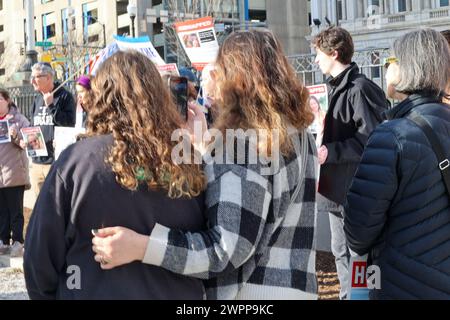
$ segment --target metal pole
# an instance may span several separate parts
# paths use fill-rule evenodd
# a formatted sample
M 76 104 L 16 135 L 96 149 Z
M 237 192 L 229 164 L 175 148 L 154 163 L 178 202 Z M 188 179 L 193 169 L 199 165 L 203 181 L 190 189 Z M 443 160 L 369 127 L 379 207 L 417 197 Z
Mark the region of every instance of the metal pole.
M 103 32 L 103 39 L 104 47 L 106 48 L 107 45 L 106 40 L 106 28 L 105 24 L 102 24 Z
M 131 18 L 132 25 L 132 29 L 131 31 L 132 33 L 132 37 L 135 38 L 135 18 L 133 15 Z
M 37 61 L 37 54 L 38 54 L 35 50 L 34 24 L 34 0 L 26 0 L 26 14 L 27 12 L 26 27 L 27 38 L 26 49 L 26 59 L 24 63 L 20 68 L 19 71 L 24 72 L 31 72 L 31 68 Z

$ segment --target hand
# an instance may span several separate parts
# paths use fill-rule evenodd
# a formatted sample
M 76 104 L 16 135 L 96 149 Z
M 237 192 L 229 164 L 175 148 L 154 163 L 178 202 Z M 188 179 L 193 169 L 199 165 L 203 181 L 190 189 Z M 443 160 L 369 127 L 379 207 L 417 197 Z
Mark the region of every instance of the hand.
M 25 150 L 27 146 L 27 145 L 23 139 L 22 138 L 19 142 L 20 147 Z
M 17 137 L 18 132 L 16 128 L 15 127 L 11 127 L 9 131 L 10 136 L 14 139 L 18 138 Z
M 205 134 L 208 129 L 206 118 L 200 106 L 194 101 L 190 101 L 188 104 L 188 120 L 186 124 L 189 131 L 191 135 L 191 140 L 195 148 L 199 150 L 203 150 L 204 146 L 204 142 Z
M 93 245 L 93 250 L 96 254 L 94 260 L 102 264 L 99 266 L 104 270 L 109 270 L 122 265 L 130 263 L 134 261 L 142 261 L 146 252 L 148 240 L 148 236 L 139 234 L 129 229 L 121 227 L 113 227 L 93 231 L 94 237 L 92 241 Z
M 43 96 L 45 105 L 47 106 L 51 105 L 54 101 L 54 96 L 52 92 L 48 92 L 50 93 L 45 93 Z
M 319 164 L 322 165 L 325 163 L 328 156 L 328 150 L 326 146 L 324 145 L 318 149 L 318 156 Z

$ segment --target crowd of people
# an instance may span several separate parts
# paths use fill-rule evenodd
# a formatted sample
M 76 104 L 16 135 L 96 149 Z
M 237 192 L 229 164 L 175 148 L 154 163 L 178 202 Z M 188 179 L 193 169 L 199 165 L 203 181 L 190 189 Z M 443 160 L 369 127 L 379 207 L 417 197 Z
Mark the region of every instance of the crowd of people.
M 395 41 L 386 64 L 387 97 L 379 86 L 362 74 L 353 59 L 354 45 L 350 33 L 341 27 L 330 27 L 319 33 L 311 42 L 316 54 L 315 62 L 328 78 L 328 112 L 321 114 L 319 101 L 310 96 L 290 65 L 277 38 L 268 30 L 241 31 L 229 35 L 222 44 L 216 61 L 204 69 L 201 83 L 189 70 L 179 70 L 189 80 L 187 120 L 181 115 L 167 83 L 147 57 L 136 51 L 117 52 L 103 63 L 94 76 L 80 76 L 76 84 L 78 108 L 71 94 L 54 80 L 54 72 L 47 63 L 37 63 L 32 69 L 31 83 L 40 94 L 34 101 L 31 123 L 19 113 L 5 90 L 0 91 L 0 121 L 6 118 L 10 123 L 11 142 L 0 144 L 0 202 L 8 205 L 0 207 L 0 253 L 20 254 L 23 249 L 23 193 L 31 186 L 37 197 L 25 239 L 24 268 L 27 289 L 31 299 L 264 299 L 317 299 L 316 258 L 317 216 L 324 213 L 330 218 L 331 246 L 341 287 L 340 300 L 349 298 L 350 257 L 368 255 L 368 263 L 380 266 L 382 285 L 370 291 L 370 299 L 450 299 L 450 180 L 450 108 L 448 104 L 450 81 L 450 34 L 427 29 L 411 31 Z M 29 170 L 21 128 L 39 125 L 44 136 L 48 157 L 34 157 Z M 54 126 L 87 128 L 85 133 L 54 160 Z M 192 159 L 200 154 L 204 164 L 192 162 L 174 163 L 179 141 L 173 135 L 180 130 L 188 131 Z M 268 132 L 264 139 L 227 134 L 228 130 Z M 68 281 L 73 265 L 81 270 L 79 282 L 70 287 Z M 224 139 L 205 140 L 213 130 Z M 312 125 L 324 130 L 313 136 L 309 129 Z M 266 175 L 267 166 L 275 162 L 278 168 Z M 232 150 L 217 147 L 220 143 L 235 146 Z M 235 149 L 245 154 L 240 162 Z M 399 102 L 392 108 L 388 99 Z

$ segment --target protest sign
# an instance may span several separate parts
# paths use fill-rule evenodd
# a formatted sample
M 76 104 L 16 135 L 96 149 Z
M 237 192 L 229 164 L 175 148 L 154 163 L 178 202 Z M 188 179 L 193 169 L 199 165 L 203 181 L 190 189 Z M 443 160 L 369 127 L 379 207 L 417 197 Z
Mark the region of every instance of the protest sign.
M 55 134 L 54 138 L 55 150 L 55 159 L 58 159 L 62 151 L 66 149 L 70 145 L 75 143 L 78 135 L 83 134 L 87 131 L 83 128 L 79 127 L 72 128 L 74 127 L 55 127 Z
M 161 76 L 161 77 L 168 76 L 180 76 L 178 68 L 176 64 L 174 63 L 170 63 L 172 64 L 157 65 L 157 68 Z
M 8 120 L 1 120 L 0 123 L 0 144 L 11 142 L 11 140 L 9 132 L 9 124 Z
M 101 64 L 115 53 L 119 51 L 135 50 L 140 52 L 146 56 L 156 65 L 162 65 L 166 64 L 154 47 L 150 40 L 148 36 L 133 38 L 124 37 L 115 35 L 114 37 L 115 41 L 100 52 L 92 59 L 92 63 L 90 65 L 91 74 L 95 75 L 98 69 Z
M 27 153 L 29 157 L 43 157 L 48 156 L 47 150 L 44 137 L 40 127 L 30 127 L 21 129 L 23 139 L 26 144 Z
M 314 121 L 310 128 L 311 132 L 316 136 L 316 141 L 321 142 L 323 133 L 325 116 L 328 109 L 328 92 L 326 84 L 319 84 L 321 85 L 309 86 L 307 88 L 310 94 L 310 98 L 309 102 L 311 110 L 314 115 Z
M 174 24 L 176 29 L 177 34 L 182 46 L 190 60 L 193 67 L 200 71 L 208 64 L 215 61 L 218 55 L 219 47 L 215 32 L 213 19 L 210 17 L 206 17 L 198 19 L 182 22 Z

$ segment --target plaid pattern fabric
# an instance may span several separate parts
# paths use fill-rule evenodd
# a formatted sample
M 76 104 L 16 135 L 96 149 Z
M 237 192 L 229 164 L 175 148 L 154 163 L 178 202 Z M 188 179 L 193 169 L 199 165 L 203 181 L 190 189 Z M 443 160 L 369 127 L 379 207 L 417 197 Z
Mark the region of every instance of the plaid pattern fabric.
M 246 284 L 266 295 L 272 289 L 284 288 L 291 292 L 317 294 L 317 283 L 315 273 L 315 247 L 317 164 L 317 157 L 314 139 L 309 133 L 307 165 L 304 182 L 305 186 L 291 205 L 291 197 L 297 185 L 300 172 L 301 154 L 296 154 L 289 158 L 281 157 L 279 165 L 280 170 L 272 176 L 264 176 L 260 174 L 261 165 L 216 164 L 204 166 L 208 181 L 206 200 L 208 229 L 202 232 L 192 233 L 169 229 L 157 224 L 150 237 L 144 262 L 163 267 L 176 273 L 204 279 L 208 299 L 235 299 Z M 251 294 L 250 299 L 256 295 Z

